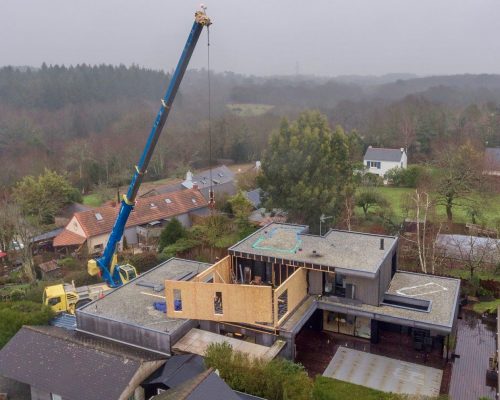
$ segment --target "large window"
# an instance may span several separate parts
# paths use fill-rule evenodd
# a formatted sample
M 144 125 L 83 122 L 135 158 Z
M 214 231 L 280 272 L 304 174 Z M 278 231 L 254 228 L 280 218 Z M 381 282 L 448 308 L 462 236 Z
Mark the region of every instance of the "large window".
M 371 336 L 371 320 L 368 318 L 350 315 L 343 313 L 324 311 L 323 329 L 327 331 L 369 339 Z

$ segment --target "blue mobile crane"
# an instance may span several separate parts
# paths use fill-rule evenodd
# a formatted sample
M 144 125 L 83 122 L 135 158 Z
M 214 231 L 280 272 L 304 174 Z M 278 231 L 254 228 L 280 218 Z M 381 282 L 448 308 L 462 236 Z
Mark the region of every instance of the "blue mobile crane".
M 210 19 L 205 12 L 205 7 L 195 13 L 195 20 L 181 56 L 164 97 L 161 101 L 160 109 L 155 120 L 139 162 L 135 167 L 135 172 L 127 192 L 122 198 L 120 209 L 102 256 L 88 261 L 88 274 L 93 275 L 99 274 L 109 287 L 113 288 L 118 287 L 136 277 L 137 273 L 134 267 L 130 265 L 117 265 L 116 248 L 122 238 L 126 224 L 130 214 L 134 207 L 138 191 L 159 138 L 168 116 L 175 97 L 199 37 L 204 27 L 208 27 L 211 23 Z

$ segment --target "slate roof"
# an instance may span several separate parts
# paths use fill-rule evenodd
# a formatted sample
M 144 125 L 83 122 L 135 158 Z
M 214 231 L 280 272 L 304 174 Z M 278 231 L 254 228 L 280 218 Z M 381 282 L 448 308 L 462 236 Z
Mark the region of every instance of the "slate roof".
M 259 208 L 259 207 L 261 203 L 261 189 L 253 189 L 255 190 L 245 192 L 245 195 L 247 199 L 251 202 L 255 209 Z
M 177 183 L 155 188 L 156 193 L 162 194 L 185 189 L 190 189 L 193 187 L 192 183 L 197 182 L 199 190 L 210 188 L 210 169 L 208 169 L 195 174 L 192 178 L 191 182 L 187 180 Z M 213 186 L 227 184 L 225 183 L 234 182 L 235 175 L 227 166 L 223 165 L 218 167 L 212 168 L 212 174 Z
M 158 220 L 166 219 L 208 206 L 207 201 L 199 191 L 194 190 L 184 190 L 138 199 L 136 205 L 127 222 L 126 227 L 141 225 Z M 84 231 L 87 238 L 111 232 L 113 226 L 120 208 L 119 205 L 108 204 L 103 206 L 86 211 L 73 214 Z M 58 235 L 54 241 L 54 246 L 62 246 L 61 242 L 68 243 L 68 239 L 63 241 Z M 68 228 L 60 235 L 65 235 L 69 238 Z M 70 239 L 76 241 L 77 237 L 71 235 Z
M 40 327 L 24 326 L 0 351 L 0 375 L 31 385 L 42 391 L 56 393 L 68 400 L 110 400 L 117 399 L 125 393 L 124 399 L 136 388 L 128 386 L 138 371 L 152 373 L 165 360 L 159 355 L 88 335 L 55 327 L 46 326 Z
M 212 169 L 212 186 L 219 185 L 234 181 L 235 175 L 227 166 L 223 165 Z M 191 182 L 185 181 L 181 184 L 188 189 L 192 188 L 192 183 L 197 183 L 199 189 L 208 188 L 211 186 L 210 179 L 210 168 L 197 174 L 193 175 Z
M 400 162 L 402 157 L 403 152 L 399 149 L 379 148 L 369 147 L 365 153 L 364 160 L 373 161 L 383 161 L 396 162 Z
M 64 229 L 65 228 L 58 228 L 41 234 L 34 237 L 32 239 L 33 242 L 39 242 L 52 239 L 54 238 L 61 233 Z
M 164 384 L 170 388 L 174 388 L 195 377 L 206 370 L 204 363 L 203 357 L 195 354 L 186 354 L 182 355 L 176 355 L 170 358 L 166 363 L 144 382 L 146 384 Z
M 212 369 L 210 369 L 187 381 L 178 387 L 167 391 L 157 396 L 153 397 L 153 400 L 222 400 L 242 400 Z

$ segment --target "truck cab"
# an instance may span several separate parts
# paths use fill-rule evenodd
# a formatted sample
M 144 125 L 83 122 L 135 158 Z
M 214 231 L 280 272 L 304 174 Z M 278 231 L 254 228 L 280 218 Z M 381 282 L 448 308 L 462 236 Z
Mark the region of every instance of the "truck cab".
M 43 298 L 43 304 L 48 306 L 56 313 L 67 312 L 71 310 L 75 306 L 78 299 L 76 293 L 66 292 L 63 284 L 56 285 L 48 286 L 44 289 Z

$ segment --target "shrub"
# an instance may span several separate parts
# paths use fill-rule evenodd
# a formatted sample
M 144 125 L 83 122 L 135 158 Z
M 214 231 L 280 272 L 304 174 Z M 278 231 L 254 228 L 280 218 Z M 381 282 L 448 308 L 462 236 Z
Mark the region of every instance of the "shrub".
M 48 307 L 29 301 L 21 301 L 17 302 L 10 302 L 0 303 L 0 348 L 2 348 L 17 332 L 23 325 L 46 325 L 53 316 L 52 310 Z
M 75 269 L 81 265 L 79 263 L 75 258 L 71 257 L 67 257 L 58 261 L 58 264 L 62 267 L 70 269 Z
M 147 271 L 159 264 L 160 260 L 158 256 L 155 252 L 143 252 L 143 253 L 130 256 L 127 261 L 130 264 L 135 267 L 138 273 L 142 273 Z
M 277 359 L 270 361 L 250 357 L 244 353 L 234 351 L 227 342 L 215 343 L 208 346 L 205 355 L 205 362 L 207 366 L 218 370 L 220 375 L 233 389 L 269 399 L 284 400 L 306 400 L 311 399 L 312 383 L 303 366 L 287 360 Z
M 419 184 L 424 178 L 428 174 L 425 168 L 419 165 L 412 165 L 405 169 L 397 167 L 390 170 L 384 176 L 389 182 L 391 184 L 398 187 L 403 187 L 416 188 Z
M 174 218 L 168 222 L 168 223 L 162 231 L 159 240 L 158 249 L 160 253 L 165 247 L 175 243 L 180 239 L 186 236 L 186 231 L 180 222 L 175 218 Z

